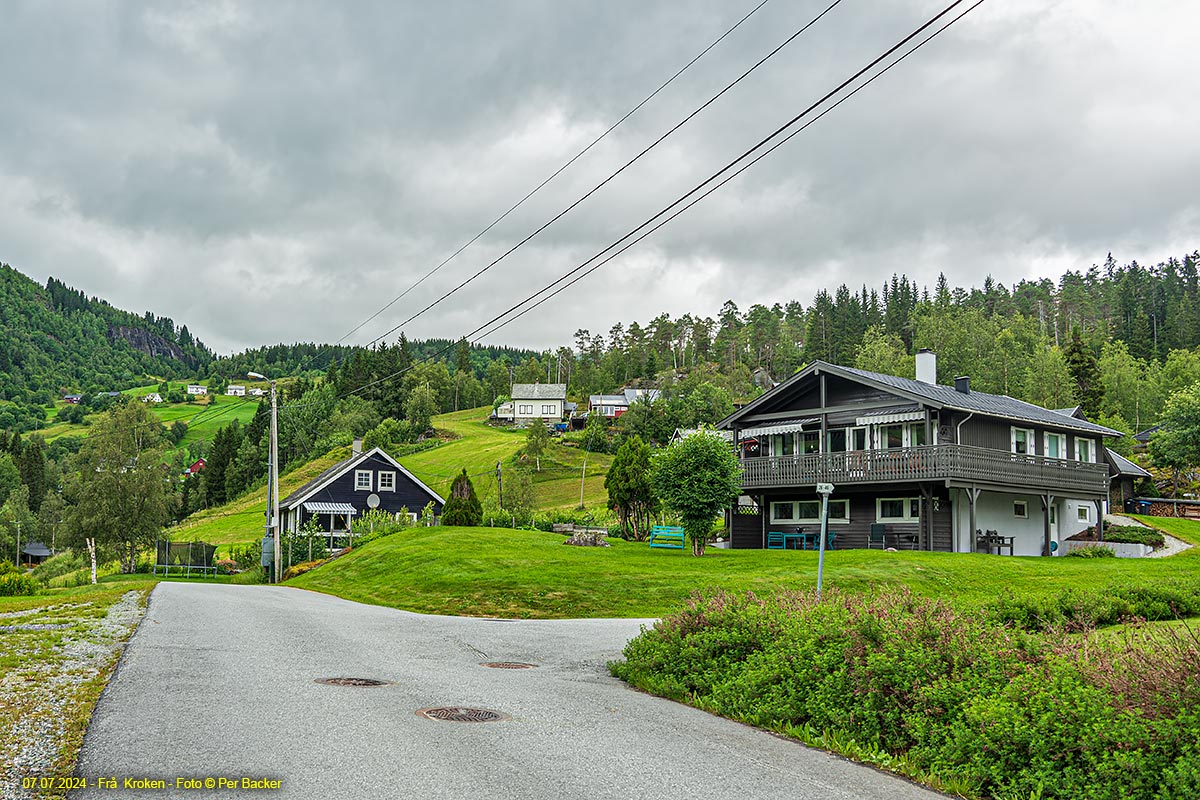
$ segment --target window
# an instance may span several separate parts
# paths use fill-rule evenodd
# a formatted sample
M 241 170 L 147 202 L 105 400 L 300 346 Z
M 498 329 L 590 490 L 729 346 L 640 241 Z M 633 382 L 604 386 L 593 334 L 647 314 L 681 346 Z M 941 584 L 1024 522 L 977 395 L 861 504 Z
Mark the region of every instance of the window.
M 1046 433 L 1044 437 L 1044 455 L 1049 458 L 1064 459 L 1066 456 L 1066 436 L 1062 434 Z
M 862 451 L 867 449 L 867 429 L 863 427 L 848 429 L 849 443 L 849 450 Z
M 1057 506 L 1051 505 L 1049 508 L 1049 517 L 1051 525 L 1057 525 L 1057 513 L 1056 515 Z
M 1034 431 L 1029 429 L 1014 428 L 1011 429 L 1011 438 L 1012 452 L 1021 455 L 1034 455 Z
M 1077 520 L 1081 522 L 1090 522 L 1090 509 L 1086 506 L 1079 506 L 1077 509 Z
M 355 491 L 371 491 L 373 485 L 372 470 L 355 470 Z
M 845 429 L 838 429 L 828 431 L 828 452 L 844 452 L 847 448 L 847 434 Z
M 1075 452 L 1076 460 L 1083 462 L 1094 462 L 1096 453 L 1092 440 L 1086 439 L 1076 438 L 1075 443 Z
M 795 438 L 793 434 L 772 435 L 770 438 L 771 456 L 782 456 L 793 455 L 795 452 Z
M 395 492 L 396 473 L 392 471 L 384 472 L 381 471 L 378 475 L 378 491 L 384 491 Z
M 800 433 L 800 452 L 804 454 L 815 454 L 820 452 L 820 431 L 809 431 Z
M 880 449 L 898 449 L 904 447 L 904 426 L 899 424 L 879 426 L 879 441 Z
M 543 404 L 541 410 L 543 415 L 554 415 L 556 410 L 555 406 L 552 404 Z
M 518 414 L 527 415 L 533 415 L 533 404 L 522 404 L 518 406 Z
M 917 522 L 920 517 L 920 498 L 879 498 L 877 502 L 877 522 Z
M 925 426 L 924 421 L 907 425 L 908 441 L 908 447 L 917 447 L 926 445 L 925 434 Z
M 771 507 L 771 519 L 772 523 L 807 524 L 820 524 L 821 500 L 803 500 L 796 501 L 772 502 Z M 849 499 L 836 500 L 832 499 L 829 502 L 829 522 L 834 523 L 849 523 Z
M 1015 518 L 1024 519 L 1028 519 L 1028 506 L 1027 501 L 1014 501 L 1013 508 L 1013 513 Z

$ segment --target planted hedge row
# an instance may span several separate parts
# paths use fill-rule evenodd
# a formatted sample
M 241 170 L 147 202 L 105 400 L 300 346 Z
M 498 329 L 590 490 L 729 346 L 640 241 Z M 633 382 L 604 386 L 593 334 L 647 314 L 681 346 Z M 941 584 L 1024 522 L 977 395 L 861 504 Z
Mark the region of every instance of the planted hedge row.
M 629 643 L 612 673 L 641 689 L 693 704 L 748 723 L 783 732 L 903 771 L 911 776 L 967 796 L 1002 798 L 1149 798 L 1171 800 L 1200 796 L 1200 645 L 1193 639 L 1100 645 L 1087 635 L 1035 633 L 999 623 L 987 614 L 970 615 L 899 589 L 869 595 L 788 593 L 765 599 L 721 593 L 693 597 L 687 606 Z

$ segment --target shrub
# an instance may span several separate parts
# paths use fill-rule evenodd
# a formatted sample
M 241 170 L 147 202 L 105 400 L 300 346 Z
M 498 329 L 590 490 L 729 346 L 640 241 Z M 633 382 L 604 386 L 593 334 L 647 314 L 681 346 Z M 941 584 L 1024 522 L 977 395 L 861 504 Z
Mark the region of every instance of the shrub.
M 39 582 L 31 576 L 14 570 L 0 573 L 0 596 L 17 596 L 36 595 L 39 590 Z
M 1115 552 L 1110 548 L 1100 545 L 1090 545 L 1074 549 L 1065 556 L 1067 557 L 1084 558 L 1112 558 L 1116 557 Z
M 1105 541 L 1115 543 L 1126 543 L 1143 544 L 1158 548 L 1165 546 L 1165 539 L 1162 533 L 1156 530 L 1132 526 L 1113 526 L 1106 529 L 1104 533 Z
M 329 559 L 320 559 L 311 561 L 303 562 L 290 566 L 282 573 L 281 580 L 285 581 L 303 574 L 324 564 Z
M 230 548 L 230 557 L 236 564 L 239 569 L 244 570 L 252 569 L 261 565 L 262 547 L 262 542 L 260 540 L 248 544 L 239 546 L 235 545 Z
M 65 551 L 50 557 L 37 566 L 32 573 L 37 580 L 46 583 L 55 578 L 88 566 L 84 554 L 73 551 Z
M 451 526 L 479 526 L 482 519 L 482 506 L 464 467 L 461 474 L 455 477 L 451 489 L 450 497 L 445 502 L 441 517 L 441 524 Z
M 902 589 L 863 595 L 783 593 L 769 600 L 721 593 L 692 597 L 685 608 L 628 643 L 623 661 L 609 666 L 614 674 L 636 686 L 737 719 L 859 754 L 930 782 L 959 787 L 965 796 L 1065 798 L 1191 798 L 1200 779 L 1196 758 L 1200 743 L 1200 640 L 1176 634 L 1168 647 L 1156 636 L 1153 645 L 1097 646 L 1089 636 L 1034 635 L 1002 625 L 985 615 L 968 616 L 939 601 L 916 597 Z M 1046 602 L 1044 612 L 1064 611 L 1080 594 Z

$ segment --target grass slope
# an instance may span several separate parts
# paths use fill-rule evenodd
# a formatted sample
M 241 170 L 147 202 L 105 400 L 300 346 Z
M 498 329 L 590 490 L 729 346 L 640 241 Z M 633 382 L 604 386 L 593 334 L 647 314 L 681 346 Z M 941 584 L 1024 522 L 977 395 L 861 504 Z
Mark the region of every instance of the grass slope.
M 645 544 L 615 540 L 609 548 L 565 547 L 562 535 L 488 528 L 418 528 L 380 539 L 288 583 L 358 601 L 422 612 L 460 615 L 549 618 L 592 617 L 658 617 L 675 608 L 694 590 L 718 587 L 732 591 L 772 592 L 782 588 L 805 588 L 815 585 L 817 554 L 803 551 L 711 550 L 701 559 L 681 551 L 652 550 Z M 976 606 L 1006 593 L 1049 595 L 1071 587 L 1094 588 L 1116 581 L 1160 580 L 1193 575 L 1200 569 L 1200 553 L 1192 551 L 1167 559 L 1018 558 L 970 554 L 846 550 L 827 553 L 825 584 L 853 591 L 883 584 L 904 584 L 919 593 Z M 1194 523 L 1193 535 L 1200 536 L 1200 523 Z
M 432 421 L 435 427 L 461 437 L 433 449 L 401 458 L 401 463 L 442 496 L 447 496 L 454 477 L 465 467 L 481 497 L 495 496 L 496 488 L 495 471 L 497 462 L 504 462 L 506 466 L 524 445 L 525 431 L 492 427 L 485 423 L 491 408 L 483 407 L 438 416 Z M 574 508 L 579 505 L 580 482 L 585 454 L 577 448 L 563 446 L 556 439 L 541 462 L 542 470 L 534 474 L 535 508 L 542 510 Z M 588 453 L 584 503 L 588 508 L 603 507 L 608 499 L 602 483 L 613 458 L 604 454 Z
M 1129 515 L 1133 518 L 1148 526 L 1195 546 L 1200 546 L 1200 521 L 1179 518 L 1157 517 L 1138 515 Z

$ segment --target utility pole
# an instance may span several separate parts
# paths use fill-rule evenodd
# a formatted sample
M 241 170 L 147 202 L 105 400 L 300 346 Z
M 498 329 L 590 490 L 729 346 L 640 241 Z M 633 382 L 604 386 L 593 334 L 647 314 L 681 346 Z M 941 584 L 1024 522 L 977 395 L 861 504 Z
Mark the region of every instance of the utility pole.
M 270 384 L 271 417 L 270 422 L 270 470 L 271 474 L 269 480 L 271 486 L 270 495 L 272 505 L 269 515 L 274 536 L 274 581 L 278 582 L 281 575 L 281 547 L 279 519 L 278 440 L 277 390 L 276 381 L 272 380 Z
M 15 562 L 17 567 L 20 568 L 20 555 L 21 551 L 20 547 L 21 541 L 20 531 L 21 525 L 21 520 L 16 520 L 16 530 L 17 534 Z
M 829 496 L 834 490 L 834 485 L 826 483 L 819 483 L 816 488 L 822 498 L 818 569 L 817 578 L 817 599 L 821 599 L 824 560 L 825 556 L 828 526 L 828 512 Z
M 266 516 L 267 520 L 265 526 L 267 534 L 273 539 L 274 562 L 273 571 L 273 582 L 280 581 L 282 553 L 279 525 L 278 444 L 278 419 L 277 384 L 273 378 L 270 382 L 270 402 L 271 406 L 270 421 L 269 471 Z M 248 372 L 247 376 L 254 379 L 267 380 L 266 376 L 255 372 Z
M 502 481 L 502 461 L 497 462 L 496 472 L 498 488 L 498 493 L 497 497 L 500 510 L 503 510 Z

